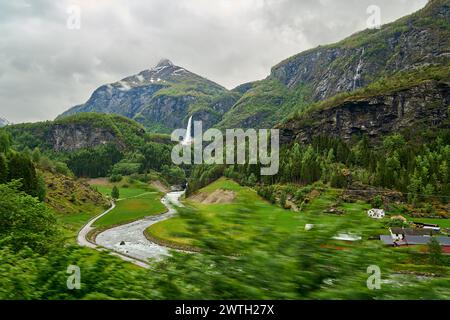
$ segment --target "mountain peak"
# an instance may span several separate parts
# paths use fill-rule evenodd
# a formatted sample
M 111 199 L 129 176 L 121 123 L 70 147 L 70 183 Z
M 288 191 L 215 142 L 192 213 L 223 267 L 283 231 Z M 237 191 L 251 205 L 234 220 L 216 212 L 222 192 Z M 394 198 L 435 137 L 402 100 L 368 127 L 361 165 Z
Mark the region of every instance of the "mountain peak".
M 170 66 L 174 66 L 174 64 L 168 59 L 164 58 L 160 60 L 156 66 L 157 67 Z
M 11 124 L 9 121 L 4 118 L 0 117 L 0 127 L 1 127 Z

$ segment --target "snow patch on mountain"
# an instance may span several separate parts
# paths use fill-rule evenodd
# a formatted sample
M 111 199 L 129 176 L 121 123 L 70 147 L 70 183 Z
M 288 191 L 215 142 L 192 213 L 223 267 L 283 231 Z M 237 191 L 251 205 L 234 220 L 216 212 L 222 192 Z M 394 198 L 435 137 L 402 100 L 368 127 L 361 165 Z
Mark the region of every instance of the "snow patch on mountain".
M 143 76 L 139 74 L 139 75 L 136 76 L 136 78 L 137 78 L 139 82 L 143 82 L 144 81 L 144 77 Z
M 131 87 L 127 82 L 123 81 L 119 81 L 119 83 L 121 86 L 122 87 L 118 89 L 122 91 L 127 91 L 131 89 Z

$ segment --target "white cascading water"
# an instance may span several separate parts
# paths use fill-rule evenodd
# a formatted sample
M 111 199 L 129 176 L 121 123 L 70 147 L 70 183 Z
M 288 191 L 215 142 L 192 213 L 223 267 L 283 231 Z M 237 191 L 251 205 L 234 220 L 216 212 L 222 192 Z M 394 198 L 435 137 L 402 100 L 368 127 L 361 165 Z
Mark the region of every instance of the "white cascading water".
M 363 65 L 363 57 L 365 52 L 365 48 L 363 46 L 359 62 L 357 66 L 356 72 L 353 79 L 353 90 L 355 90 L 357 89 L 359 85 L 359 81 L 361 80 L 361 76 Z
M 183 145 L 188 145 L 192 144 L 191 130 L 192 116 L 191 116 L 188 121 L 188 123 L 185 136 L 182 142 Z

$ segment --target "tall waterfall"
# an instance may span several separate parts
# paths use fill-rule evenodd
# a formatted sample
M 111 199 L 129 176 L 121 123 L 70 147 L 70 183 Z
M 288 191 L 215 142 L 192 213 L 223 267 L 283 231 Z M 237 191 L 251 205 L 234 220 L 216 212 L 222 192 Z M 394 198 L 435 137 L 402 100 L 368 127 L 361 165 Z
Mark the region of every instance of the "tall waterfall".
M 192 116 L 190 116 L 187 127 L 185 136 L 182 142 L 183 145 L 188 145 L 192 144 L 191 128 L 192 122 Z

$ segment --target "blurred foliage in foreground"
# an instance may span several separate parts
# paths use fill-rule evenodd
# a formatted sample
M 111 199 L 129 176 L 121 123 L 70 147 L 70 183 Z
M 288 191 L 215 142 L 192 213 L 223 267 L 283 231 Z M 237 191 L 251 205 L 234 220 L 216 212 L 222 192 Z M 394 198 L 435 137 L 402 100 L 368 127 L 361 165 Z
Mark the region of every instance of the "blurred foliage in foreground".
M 153 262 L 150 269 L 139 268 L 106 253 L 72 246 L 45 246 L 45 251 L 35 249 L 51 240 L 58 242 L 57 232 L 41 233 L 32 228 L 27 229 L 28 237 L 18 239 L 13 247 L 6 241 L 0 250 L 0 299 L 7 299 L 321 299 L 450 299 L 450 278 L 424 277 L 395 273 L 392 269 L 410 258 L 410 253 L 394 252 L 381 246 L 378 242 L 364 239 L 358 244 L 348 245 L 337 243 L 330 239 L 339 232 L 349 231 L 363 235 L 370 224 L 343 217 L 341 224 L 330 226 L 322 225 L 317 220 L 313 229 L 308 231 L 301 229 L 292 234 L 281 234 L 269 229 L 260 230 L 251 240 L 241 236 L 251 226 L 246 219 L 252 214 L 252 206 L 243 204 L 242 209 L 222 213 L 231 227 L 224 229 L 211 225 L 192 209 L 186 208 L 180 209 L 180 216 L 189 222 L 189 226 L 197 236 L 197 245 L 202 249 L 202 253 L 194 254 L 175 252 L 167 259 Z M 66 285 L 68 276 L 66 268 L 70 265 L 78 265 L 81 270 L 81 290 L 68 290 Z M 369 276 L 366 269 L 370 265 L 380 266 L 382 282 L 380 290 L 369 290 L 366 283 Z M 19 194 L 11 198 L 7 207 L 0 205 L 0 215 L 6 215 L 11 206 L 23 204 L 25 195 Z M 48 230 L 57 228 L 56 222 L 46 218 L 47 212 L 36 210 L 36 215 L 42 214 Z M 0 239 L 11 239 L 12 228 L 0 230 Z M 440 265 L 429 265 L 433 269 L 445 268 L 449 260 L 439 259 Z M 23 219 L 31 224 L 37 218 L 30 214 Z M 39 206 L 38 202 L 28 201 L 27 206 Z M 1 192 L 12 192 L 13 188 L 3 188 Z

